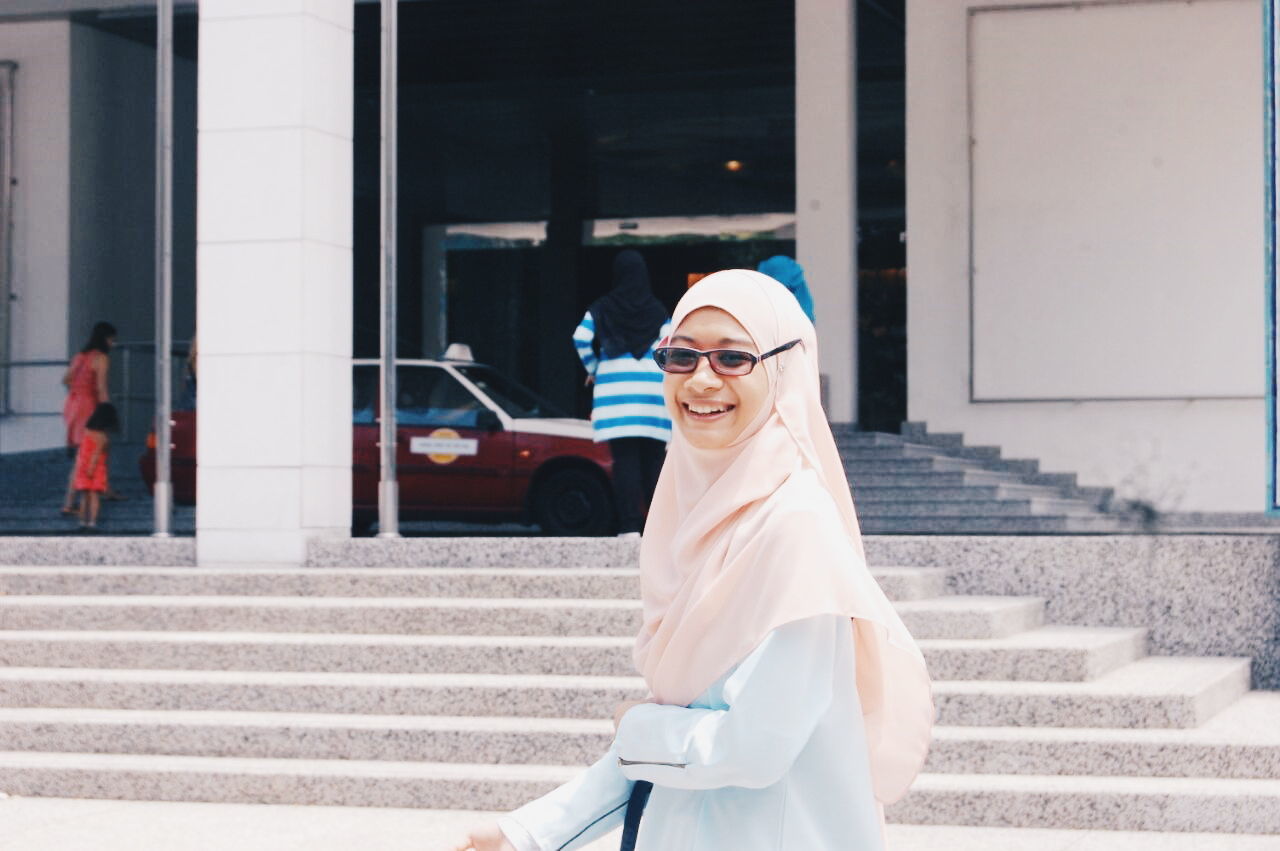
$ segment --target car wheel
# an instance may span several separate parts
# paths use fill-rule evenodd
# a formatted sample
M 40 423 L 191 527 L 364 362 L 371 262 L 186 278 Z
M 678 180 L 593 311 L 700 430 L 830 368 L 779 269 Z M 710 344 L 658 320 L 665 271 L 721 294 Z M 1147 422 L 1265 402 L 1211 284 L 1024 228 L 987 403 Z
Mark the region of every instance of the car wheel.
M 584 470 L 566 469 L 549 474 L 538 486 L 532 500 L 532 516 L 545 534 L 555 536 L 597 536 L 611 534 L 614 528 L 614 518 L 612 494 L 604 478 Z

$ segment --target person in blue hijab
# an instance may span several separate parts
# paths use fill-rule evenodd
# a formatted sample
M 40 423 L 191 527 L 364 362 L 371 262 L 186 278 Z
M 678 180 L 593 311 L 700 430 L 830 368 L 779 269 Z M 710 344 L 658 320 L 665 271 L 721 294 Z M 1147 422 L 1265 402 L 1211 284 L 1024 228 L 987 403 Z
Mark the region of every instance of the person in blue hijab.
M 796 298 L 803 311 L 812 323 L 815 319 L 813 300 L 805 280 L 803 269 L 797 261 L 785 255 L 775 255 L 759 263 L 757 271 L 773 278 L 784 285 Z

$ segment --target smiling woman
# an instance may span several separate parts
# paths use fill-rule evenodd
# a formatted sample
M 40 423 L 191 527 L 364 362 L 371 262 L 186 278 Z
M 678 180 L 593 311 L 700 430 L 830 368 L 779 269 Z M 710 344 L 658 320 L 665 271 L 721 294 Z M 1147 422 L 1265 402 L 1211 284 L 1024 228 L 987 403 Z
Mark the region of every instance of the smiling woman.
M 883 805 L 903 797 L 923 763 L 933 718 L 929 679 L 920 650 L 868 569 L 846 476 L 820 402 L 815 330 L 784 286 L 757 272 L 734 270 L 709 275 L 688 292 L 674 311 L 671 345 L 660 347 L 654 359 L 667 366 L 662 389 L 675 428 L 639 551 L 644 620 L 633 656 L 651 694 L 645 702 L 621 704 L 615 713 L 616 737 L 608 752 L 576 779 L 475 833 L 460 848 L 544 851 L 576 848 L 624 823 L 622 848 L 643 851 L 824 848 L 882 849 Z

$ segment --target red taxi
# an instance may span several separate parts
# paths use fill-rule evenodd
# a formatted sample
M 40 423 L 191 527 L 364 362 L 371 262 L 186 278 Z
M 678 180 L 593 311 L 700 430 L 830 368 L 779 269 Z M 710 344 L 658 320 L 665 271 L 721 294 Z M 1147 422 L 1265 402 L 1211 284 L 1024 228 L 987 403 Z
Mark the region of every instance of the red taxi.
M 611 535 L 616 522 L 610 480 L 611 460 L 607 445 L 593 442 L 591 422 L 570 417 L 489 366 L 466 360 L 399 360 L 397 366 L 397 468 L 401 520 L 535 521 L 547 535 Z M 380 467 L 378 447 L 378 362 L 373 360 L 353 361 L 353 532 L 365 535 L 376 521 Z M 175 501 L 183 505 L 196 503 L 195 410 L 174 411 L 172 473 Z M 144 481 L 151 487 L 155 476 L 155 451 L 149 447 L 139 461 Z

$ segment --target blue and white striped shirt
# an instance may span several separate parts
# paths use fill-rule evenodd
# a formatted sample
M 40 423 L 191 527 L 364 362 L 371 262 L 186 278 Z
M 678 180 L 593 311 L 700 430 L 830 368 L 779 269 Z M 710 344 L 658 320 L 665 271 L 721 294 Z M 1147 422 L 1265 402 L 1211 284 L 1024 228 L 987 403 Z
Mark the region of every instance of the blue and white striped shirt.
M 592 416 L 595 441 L 601 442 L 618 438 L 641 437 L 670 441 L 672 424 L 664 404 L 661 385 L 664 376 L 652 357 L 654 346 L 672 332 L 670 320 L 665 322 L 647 353 L 638 359 L 627 353 L 615 358 L 598 357 L 591 346 L 595 336 L 595 324 L 589 310 L 573 334 L 574 344 L 586 370 L 595 377 Z

